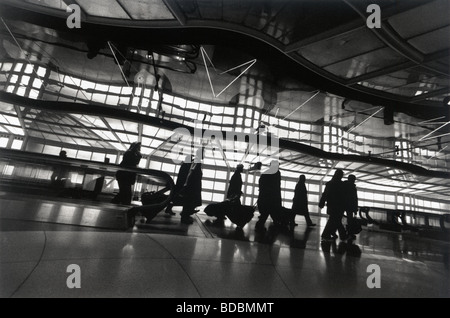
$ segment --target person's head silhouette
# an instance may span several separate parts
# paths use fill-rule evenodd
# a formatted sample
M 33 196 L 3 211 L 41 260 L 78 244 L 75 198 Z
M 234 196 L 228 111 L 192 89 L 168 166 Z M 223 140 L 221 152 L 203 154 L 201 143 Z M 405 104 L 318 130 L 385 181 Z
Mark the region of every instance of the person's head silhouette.
M 334 176 L 332 178 L 333 180 L 340 181 L 342 179 L 343 175 L 344 174 L 342 169 L 337 169 L 335 172 Z
M 352 174 L 348 176 L 348 180 L 349 182 L 354 184 L 356 180 L 356 176 Z
M 131 144 L 129 148 L 129 150 L 134 151 L 140 151 L 141 146 L 141 142 L 135 142 L 131 143 Z

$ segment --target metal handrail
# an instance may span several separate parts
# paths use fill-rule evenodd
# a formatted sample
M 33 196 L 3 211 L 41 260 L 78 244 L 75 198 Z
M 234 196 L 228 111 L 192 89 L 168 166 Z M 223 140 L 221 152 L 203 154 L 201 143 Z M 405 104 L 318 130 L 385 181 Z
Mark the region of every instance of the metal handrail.
M 89 172 L 115 178 L 115 173 L 120 170 L 134 172 L 142 178 L 149 180 L 153 183 L 164 187 L 166 193 L 168 191 L 172 192 L 174 186 L 174 182 L 171 176 L 165 172 L 159 170 L 136 168 L 128 168 L 115 164 L 92 161 L 80 159 L 66 158 L 61 158 L 57 156 L 9 149 L 0 149 L 0 159 L 4 159 L 11 162 L 13 164 L 23 163 L 32 165 L 34 164 L 47 166 L 53 170 L 56 168 L 63 168 L 73 172 L 81 170 L 85 173 Z M 5 176 L 0 176 L 0 183 L 6 181 Z M 42 185 L 42 182 L 36 182 L 36 184 Z M 30 180 L 27 180 L 29 185 L 34 185 L 28 181 Z M 17 179 L 13 181 L 18 181 L 21 179 Z

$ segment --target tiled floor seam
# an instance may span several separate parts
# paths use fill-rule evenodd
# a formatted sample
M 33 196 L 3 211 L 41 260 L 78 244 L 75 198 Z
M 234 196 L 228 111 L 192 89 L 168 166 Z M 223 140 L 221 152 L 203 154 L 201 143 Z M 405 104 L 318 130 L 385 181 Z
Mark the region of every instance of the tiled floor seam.
M 291 297 L 295 297 L 293 292 L 290 289 L 288 285 L 283 279 L 279 272 L 278 271 L 277 266 L 276 266 L 272 257 L 272 245 L 270 248 L 269 257 L 271 265 L 273 268 L 275 272 L 291 296 Z
M 35 265 L 30 272 L 14 291 L 8 298 L 12 298 L 20 289 L 31 276 L 41 262 L 42 259 L 46 248 L 47 242 L 47 236 L 45 231 L 41 231 L 44 235 L 44 242 L 42 250 L 38 260 Z
M 175 256 L 162 244 L 156 239 L 152 237 L 148 234 L 145 234 L 149 239 L 157 244 L 167 252 L 180 267 L 186 275 L 194 287 L 198 294 L 201 299 L 202 297 L 200 291 L 190 276 L 183 266 Z
M 205 235 L 206 238 L 215 238 L 215 237 L 207 227 L 197 215 L 195 213 L 195 217 L 197 224 L 198 222 L 199 227 Z

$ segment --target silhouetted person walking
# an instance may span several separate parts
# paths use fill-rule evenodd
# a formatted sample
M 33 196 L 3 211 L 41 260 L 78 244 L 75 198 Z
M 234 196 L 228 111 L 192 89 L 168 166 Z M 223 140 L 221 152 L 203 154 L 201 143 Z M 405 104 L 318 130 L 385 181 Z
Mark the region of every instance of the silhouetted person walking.
M 185 182 L 184 186 L 180 192 L 183 197 L 183 209 L 181 213 L 181 223 L 188 224 L 192 224 L 194 219 L 190 216 L 196 212 L 195 208 L 202 205 L 202 169 L 203 149 L 201 148 L 196 151 L 197 152 L 192 163 L 191 163 L 189 172 Z
M 321 197 L 319 204 L 319 208 L 322 209 L 327 203 L 327 213 L 329 216 L 325 227 L 321 235 L 323 240 L 332 240 L 334 235 L 337 230 L 341 239 L 346 239 L 347 237 L 346 231 L 342 223 L 342 219 L 344 212 L 345 207 L 344 202 L 345 198 L 343 188 L 343 183 L 341 180 L 343 176 L 343 170 L 337 169 L 334 175 L 330 181 L 326 183 L 325 189 Z
M 58 165 L 56 169 L 53 172 L 51 176 L 51 185 L 55 188 L 60 189 L 65 187 L 65 184 L 68 179 L 69 173 L 68 169 L 64 166 L 60 165 Z M 59 158 L 62 159 L 67 159 L 67 153 L 65 150 L 61 150 L 59 154 Z
M 190 155 L 186 155 L 185 159 L 181 165 L 177 176 L 177 180 L 172 193 L 172 198 L 164 212 L 169 215 L 176 215 L 172 210 L 173 206 L 183 206 L 183 197 L 179 195 L 179 194 L 185 183 L 190 170 L 191 164 L 194 158 Z
M 242 179 L 241 174 L 243 171 L 244 166 L 242 164 L 238 164 L 235 171 L 230 179 L 229 186 L 227 192 L 227 202 L 231 205 L 227 208 L 231 209 L 235 208 L 241 205 L 240 198 L 242 194 L 242 190 L 241 190 L 243 182 Z M 226 218 L 226 210 L 224 210 L 223 213 L 216 214 L 216 220 L 213 221 L 213 225 L 221 227 L 225 226 L 224 225 L 224 221 Z
M 270 164 L 269 168 L 261 174 L 259 181 L 258 209 L 260 214 L 259 219 L 256 224 L 255 229 L 257 230 L 261 230 L 265 229 L 265 223 L 267 219 L 271 213 L 280 213 L 282 207 L 281 190 L 281 175 L 279 171 L 279 162 L 276 160 L 272 160 Z
M 137 174 L 134 172 L 122 170 L 118 170 L 116 174 L 116 179 L 118 183 L 119 187 L 119 192 L 113 200 L 112 202 L 121 204 L 130 205 L 132 198 L 132 187 L 135 183 Z M 128 150 L 124 153 L 123 158 L 119 166 L 127 168 L 137 168 L 138 165 L 142 157 L 140 150 L 141 144 L 140 142 L 133 142 L 130 146 Z
M 227 199 L 231 199 L 236 197 L 240 198 L 242 194 L 242 185 L 243 183 L 241 175 L 244 166 L 242 164 L 238 164 L 234 173 L 231 178 L 229 183 L 229 187 L 227 191 Z
M 343 182 L 343 186 L 345 193 L 345 210 L 347 217 L 347 233 L 352 239 L 356 238 L 355 234 L 352 230 L 353 222 L 355 221 L 355 217 L 358 210 L 358 202 L 357 189 L 355 183 L 356 179 L 355 175 L 352 174 L 348 176 L 347 180 Z
M 56 195 L 61 197 L 68 196 L 72 196 L 78 198 L 77 194 L 73 188 L 72 190 L 72 184 L 70 178 L 70 170 L 67 165 L 62 164 L 58 164 L 54 170 L 51 176 L 51 186 L 56 193 Z M 65 150 L 61 150 L 59 154 L 59 158 L 65 160 L 67 159 L 67 153 Z
M 295 190 L 292 207 L 292 216 L 291 227 L 295 226 L 295 215 L 304 215 L 308 228 L 317 225 L 312 222 L 309 213 L 307 191 L 305 183 L 306 179 L 305 175 L 301 175 L 297 184 Z

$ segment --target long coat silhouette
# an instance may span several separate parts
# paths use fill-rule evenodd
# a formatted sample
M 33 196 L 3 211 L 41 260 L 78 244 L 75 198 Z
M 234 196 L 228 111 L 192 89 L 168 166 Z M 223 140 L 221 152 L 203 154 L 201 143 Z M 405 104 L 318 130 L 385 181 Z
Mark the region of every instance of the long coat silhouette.
M 256 229 L 262 229 L 269 215 L 276 215 L 280 213 L 282 207 L 281 188 L 281 175 L 278 169 L 278 162 L 272 161 L 269 169 L 260 176 L 259 181 L 258 209 L 260 214 L 259 219 L 256 224 Z
M 201 148 L 197 150 L 197 151 L 193 161 L 190 166 L 189 172 L 185 182 L 184 187 L 179 191 L 183 198 L 183 208 L 181 214 L 181 222 L 187 224 L 192 224 L 194 220 L 190 217 L 196 212 L 195 208 L 202 205 L 202 169 L 203 149 Z
M 305 176 L 301 175 L 297 184 L 295 190 L 292 207 L 293 217 L 295 220 L 295 215 L 302 215 L 304 216 L 308 226 L 312 226 L 315 225 L 310 218 L 309 211 L 307 193 L 307 189 L 305 183 Z
M 227 198 L 229 199 L 235 197 L 240 197 L 242 193 L 242 185 L 243 183 L 242 179 L 241 174 L 243 167 L 242 165 L 238 165 L 236 170 L 232 176 L 229 183 L 229 187 L 227 193 Z
M 345 193 L 344 206 L 345 211 L 347 216 L 347 234 L 354 236 L 358 231 L 359 227 L 355 218 L 356 214 L 358 210 L 358 202 L 357 189 L 355 183 L 356 177 L 353 175 L 349 175 L 347 180 L 343 182 L 343 188 Z
M 295 189 L 293 201 L 292 210 L 297 213 L 295 214 L 303 215 L 304 213 L 309 211 L 308 205 L 307 192 L 306 186 L 304 182 L 299 181 L 296 186 Z
M 201 162 L 193 162 L 190 167 L 186 180 L 184 187 L 184 197 L 183 201 L 188 203 L 191 206 L 196 207 L 202 205 L 202 174 L 203 176 L 202 170 L 202 166 Z
M 177 180 L 174 189 L 174 193 L 177 194 L 183 187 L 186 181 L 190 170 L 191 164 L 190 162 L 183 162 L 180 167 L 177 177 Z M 178 198 L 174 197 L 175 201 Z
M 189 154 L 182 163 L 179 169 L 176 182 L 173 189 L 171 193 L 172 197 L 168 205 L 165 210 L 166 214 L 172 215 L 176 214 L 172 211 L 173 206 L 183 206 L 183 196 L 180 195 L 180 193 L 183 188 L 185 184 L 190 170 L 192 159 Z

